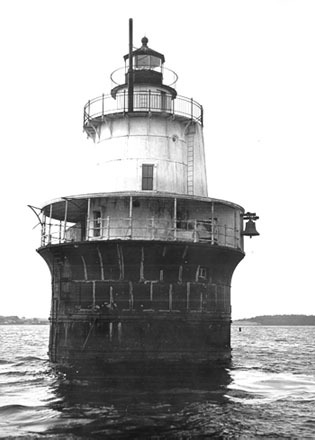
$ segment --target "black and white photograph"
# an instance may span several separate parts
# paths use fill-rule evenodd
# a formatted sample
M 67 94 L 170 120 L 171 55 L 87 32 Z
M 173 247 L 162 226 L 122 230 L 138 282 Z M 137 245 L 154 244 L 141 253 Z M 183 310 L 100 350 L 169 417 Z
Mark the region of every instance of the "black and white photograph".
M 1 70 L 1 261 L 2 285 L 0 293 L 0 439 L 54 439 L 61 440 L 142 439 L 146 440 L 191 439 L 315 439 L 315 292 L 314 288 L 315 208 L 314 202 L 315 96 L 315 3 L 311 0 L 228 0 L 153 2 L 141 0 L 113 2 L 102 0 L 3 0 L 0 5 Z

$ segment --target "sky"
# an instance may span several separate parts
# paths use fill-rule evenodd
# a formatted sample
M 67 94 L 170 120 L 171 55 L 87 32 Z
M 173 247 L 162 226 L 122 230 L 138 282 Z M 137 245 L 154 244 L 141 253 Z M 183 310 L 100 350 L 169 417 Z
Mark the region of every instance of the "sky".
M 313 0 L 223 0 L 193 1 L 181 0 L 150 2 L 141 0 L 112 2 L 96 0 L 3 0 L 0 6 L 1 75 L 0 87 L 1 155 L 0 167 L 1 191 L 1 269 L 0 314 L 47 318 L 50 312 L 51 284 L 48 266 L 35 251 L 40 245 L 40 229 L 36 217 L 27 205 L 40 206 L 47 200 L 83 192 L 93 159 L 93 144 L 82 131 L 83 106 L 90 99 L 111 91 L 110 73 L 123 65 L 123 55 L 128 54 L 128 20 L 133 17 L 134 45 L 139 47 L 144 34 L 149 38 L 149 46 L 165 55 L 166 66 L 178 74 L 177 90 L 180 95 L 192 97 L 204 106 L 204 126 L 209 196 L 234 202 L 259 215 L 257 226 L 260 236 L 245 240 L 246 257 L 237 268 L 232 279 L 232 318 L 237 319 L 266 314 L 315 314 L 315 293 L 313 277 L 315 239 L 314 177 L 315 117 L 315 4 Z

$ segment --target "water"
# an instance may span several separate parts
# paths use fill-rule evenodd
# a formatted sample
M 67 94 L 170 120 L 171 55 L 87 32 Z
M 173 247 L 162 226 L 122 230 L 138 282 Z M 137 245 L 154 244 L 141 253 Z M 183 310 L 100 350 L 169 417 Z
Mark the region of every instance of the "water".
M 0 326 L 0 438 L 49 439 L 177 439 L 213 438 L 218 439 L 315 439 L 315 327 L 243 327 L 241 332 L 232 327 L 233 360 L 229 368 L 218 368 L 202 374 L 194 371 L 169 372 L 152 376 L 145 375 L 115 376 L 90 379 L 80 377 L 77 373 L 67 374 L 56 371 L 47 359 L 48 326 Z

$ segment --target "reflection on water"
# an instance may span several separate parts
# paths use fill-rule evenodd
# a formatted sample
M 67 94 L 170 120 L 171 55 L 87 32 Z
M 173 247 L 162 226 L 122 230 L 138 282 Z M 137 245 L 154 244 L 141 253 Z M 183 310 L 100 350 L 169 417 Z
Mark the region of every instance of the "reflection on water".
M 173 371 L 156 365 L 155 372 L 128 375 L 128 372 L 108 375 L 97 374 L 90 377 L 86 374 L 68 373 L 59 378 L 55 385 L 55 393 L 59 400 L 57 404 L 53 403 L 51 407 L 57 410 L 67 408 L 62 417 L 67 419 L 68 426 L 63 425 L 52 428 L 51 433 L 70 433 L 82 436 L 91 435 L 95 438 L 102 438 L 106 436 L 124 438 L 140 438 L 145 435 L 149 438 L 158 435 L 167 438 L 174 435 L 179 436 L 185 432 L 192 432 L 196 429 L 200 430 L 201 417 L 205 417 L 205 411 L 211 411 L 211 406 L 219 409 L 221 404 L 228 400 L 225 396 L 227 386 L 231 380 L 229 372 L 224 368 L 211 369 L 206 372 L 190 368 Z M 207 431 L 212 434 L 217 432 L 217 421 L 213 422 L 210 417 L 208 422 Z M 80 426 L 75 426 L 76 420 L 80 420 Z
M 315 398 L 315 364 L 314 328 L 273 328 L 267 327 L 253 328 L 233 329 L 233 360 L 229 366 L 200 370 L 182 365 L 178 368 L 158 365 L 146 370 L 141 364 L 136 370 L 89 371 L 80 370 L 64 371 L 58 370 L 47 361 L 48 328 L 15 326 L 0 327 L 0 438 L 36 438 L 71 439 L 178 439 L 211 438 L 227 439 L 278 438 L 313 439 L 315 430 L 314 402 Z

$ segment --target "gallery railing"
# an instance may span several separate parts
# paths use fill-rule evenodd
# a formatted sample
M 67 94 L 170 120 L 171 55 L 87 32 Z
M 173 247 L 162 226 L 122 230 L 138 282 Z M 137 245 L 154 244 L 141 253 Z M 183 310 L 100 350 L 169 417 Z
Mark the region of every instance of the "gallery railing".
M 167 113 L 174 116 L 183 116 L 193 120 L 203 125 L 203 107 L 197 102 L 192 99 L 182 96 L 178 96 L 173 100 L 169 94 L 158 92 L 153 92 L 150 90 L 134 91 L 133 112 L 156 112 Z M 88 101 L 84 108 L 84 119 L 83 124 L 86 129 L 92 124 L 107 115 L 114 113 L 128 113 L 128 92 L 125 90 L 116 94 L 116 100 L 110 95 L 103 95 Z
M 151 240 L 172 241 L 205 242 L 215 245 L 225 246 L 237 248 L 241 248 L 241 235 L 239 230 L 233 227 L 222 224 L 197 219 L 168 221 L 159 219 L 153 217 L 148 219 L 122 218 L 118 218 L 107 217 L 91 221 L 83 231 L 82 225 L 74 224 L 70 226 L 61 221 L 59 223 L 51 222 L 47 219 L 46 223 L 42 225 L 42 230 L 41 245 L 44 246 L 52 244 L 99 240 L 103 241 L 110 240 Z

